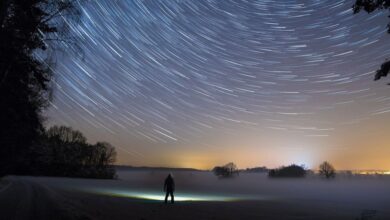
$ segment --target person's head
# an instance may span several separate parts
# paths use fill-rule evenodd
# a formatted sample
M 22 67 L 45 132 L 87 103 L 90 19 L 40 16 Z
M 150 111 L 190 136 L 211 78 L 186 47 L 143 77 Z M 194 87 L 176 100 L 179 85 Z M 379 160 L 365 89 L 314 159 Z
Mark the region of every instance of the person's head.
M 173 174 L 171 173 L 169 173 L 168 176 L 168 178 L 173 178 Z

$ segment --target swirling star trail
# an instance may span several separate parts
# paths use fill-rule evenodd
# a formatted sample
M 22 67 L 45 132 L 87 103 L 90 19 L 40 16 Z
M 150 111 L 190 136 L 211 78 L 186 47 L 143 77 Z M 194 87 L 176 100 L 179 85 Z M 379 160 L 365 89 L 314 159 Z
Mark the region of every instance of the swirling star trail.
M 385 81 L 373 82 L 373 73 L 388 56 L 390 49 L 390 37 L 386 32 L 387 12 L 353 14 L 351 8 L 353 1 L 330 1 L 314 0 L 310 1 L 232 0 L 171 0 L 103 0 L 88 2 L 82 5 L 82 19 L 70 29 L 79 39 L 84 54 L 82 59 L 71 52 L 59 55 L 56 68 L 55 91 L 52 105 L 47 112 L 48 124 L 65 124 L 80 130 L 92 141 L 106 140 L 117 146 L 119 164 L 179 166 L 209 168 L 218 163 L 236 161 L 239 166 L 267 165 L 272 167 L 292 162 L 313 166 L 322 159 L 333 159 L 336 165 L 347 168 L 351 166 L 366 168 L 374 166 L 390 169 L 390 141 L 385 132 L 390 130 L 390 90 Z

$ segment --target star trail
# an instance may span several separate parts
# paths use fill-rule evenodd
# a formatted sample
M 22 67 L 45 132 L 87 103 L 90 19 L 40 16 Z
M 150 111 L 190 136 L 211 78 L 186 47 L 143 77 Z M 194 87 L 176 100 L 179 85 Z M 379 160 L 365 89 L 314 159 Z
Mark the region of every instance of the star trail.
M 377 167 L 390 168 L 390 141 L 386 132 L 390 130 L 390 90 L 385 81 L 372 82 L 374 73 L 390 53 L 390 37 L 386 32 L 387 12 L 353 14 L 351 7 L 354 1 L 327 1 L 215 0 L 101 0 L 82 3 L 82 20 L 71 24 L 71 31 L 79 40 L 83 55 L 78 56 L 68 50 L 58 55 L 55 69 L 54 98 L 47 113 L 48 124 L 64 124 L 80 130 L 92 141 L 107 140 L 117 147 L 119 164 L 177 166 L 186 167 L 209 168 L 218 163 L 234 161 L 241 167 L 261 165 L 275 166 L 293 162 L 313 166 L 322 159 L 332 159 L 337 166 L 347 168 L 351 166 L 366 168 Z

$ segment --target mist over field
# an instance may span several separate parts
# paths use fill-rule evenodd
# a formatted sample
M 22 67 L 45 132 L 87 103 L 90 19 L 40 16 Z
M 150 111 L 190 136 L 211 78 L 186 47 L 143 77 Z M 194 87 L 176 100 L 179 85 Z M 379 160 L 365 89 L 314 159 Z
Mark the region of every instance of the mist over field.
M 266 173 L 241 173 L 239 176 L 231 178 L 218 178 L 211 172 L 187 171 L 176 171 L 172 173 L 176 183 L 175 197 L 186 196 L 187 200 L 195 200 L 200 197 L 206 199 L 210 196 L 210 200 L 225 201 L 246 201 L 250 200 L 271 201 L 284 201 L 295 202 L 302 205 L 315 204 L 334 207 L 340 210 L 357 212 L 361 210 L 370 209 L 389 214 L 390 208 L 390 176 L 338 176 L 337 178 L 329 180 L 315 176 L 303 178 L 281 178 L 273 179 L 268 177 Z M 163 189 L 163 181 L 170 171 L 118 171 L 118 180 L 96 180 L 49 178 L 39 178 L 33 180 L 55 188 L 70 190 L 82 191 L 90 193 L 116 197 L 128 197 L 132 199 L 133 195 L 146 194 L 155 196 L 150 200 L 163 200 L 164 196 Z
M 207 219 L 211 217 L 218 219 L 236 219 L 244 217 L 248 219 L 268 218 L 279 219 L 353 219 L 361 218 L 367 213 L 376 219 L 381 219 L 385 220 L 390 218 L 390 176 L 347 176 L 339 175 L 334 179 L 324 179 L 317 176 L 308 176 L 304 178 L 269 178 L 266 173 L 241 173 L 237 176 L 232 178 L 218 178 L 212 172 L 200 171 L 171 171 L 176 182 L 175 204 L 164 204 L 163 182 L 166 177 L 170 172 L 157 170 L 118 170 L 118 180 L 81 179 L 73 178 L 10 176 L 4 178 L 0 204 L 3 216 L 16 216 L 20 219 L 29 219 L 25 216 L 20 217 L 20 213 L 27 213 L 34 207 L 39 207 L 37 216 L 55 216 L 59 213 L 69 213 L 64 219 L 171 219 Z M 14 208 L 7 207 L 20 196 L 25 198 L 18 208 L 21 212 L 13 213 Z
M 183 193 L 206 194 L 219 194 L 238 199 L 271 200 L 292 200 L 296 199 L 299 201 L 323 202 L 327 203 L 334 202 L 338 205 L 367 209 L 390 209 L 390 176 L 341 176 L 335 179 L 329 180 L 321 178 L 316 176 L 304 178 L 289 178 L 273 179 L 268 177 L 266 173 L 241 173 L 239 176 L 231 178 L 217 178 L 212 172 L 200 172 L 178 171 L 173 173 L 177 187 L 177 194 Z M 135 188 L 144 188 L 148 190 L 162 190 L 163 181 L 169 171 L 119 171 L 118 176 L 121 181 L 120 185 L 124 187 Z

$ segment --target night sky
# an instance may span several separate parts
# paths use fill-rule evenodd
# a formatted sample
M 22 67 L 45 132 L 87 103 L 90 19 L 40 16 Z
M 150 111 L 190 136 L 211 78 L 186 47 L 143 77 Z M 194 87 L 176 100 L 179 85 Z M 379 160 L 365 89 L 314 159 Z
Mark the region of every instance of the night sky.
M 353 15 L 351 7 L 354 1 L 334 1 L 314 0 L 310 1 L 232 0 L 101 0 L 89 2 L 83 5 L 81 22 L 72 25 L 72 31 L 78 38 L 83 51 L 83 58 L 70 51 L 57 56 L 54 99 L 51 106 L 47 111 L 47 126 L 58 124 L 68 125 L 83 132 L 90 142 L 102 140 L 112 143 L 118 151 L 118 164 L 207 168 L 233 161 L 241 168 L 263 165 L 273 167 L 295 163 L 314 168 L 325 159 L 340 169 L 390 169 L 390 86 L 385 85 L 390 79 L 373 82 L 374 73 L 390 53 L 390 35 L 386 33 L 387 12 Z

